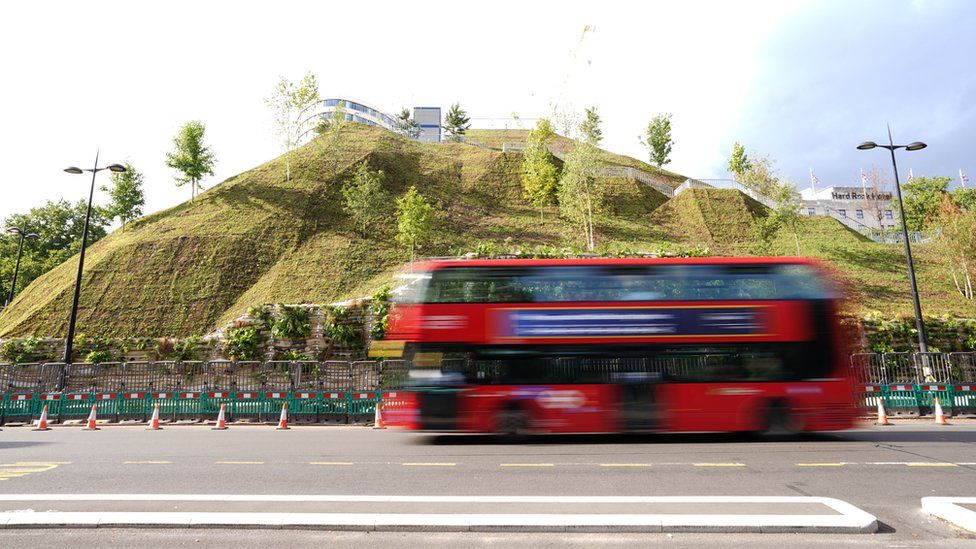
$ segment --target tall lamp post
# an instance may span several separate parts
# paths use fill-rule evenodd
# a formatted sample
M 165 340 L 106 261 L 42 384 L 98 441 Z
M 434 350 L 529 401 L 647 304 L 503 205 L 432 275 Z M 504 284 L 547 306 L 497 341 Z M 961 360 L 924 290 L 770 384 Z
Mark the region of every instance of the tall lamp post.
M 40 235 L 33 233 L 28 233 L 19 227 L 14 226 L 7 229 L 8 233 L 19 235 L 19 243 L 17 256 L 13 278 L 9 292 L 4 305 L 6 307 L 13 299 L 15 293 L 15 289 L 19 271 L 19 266 L 22 255 L 23 246 L 25 239 L 34 240 L 38 239 Z
M 86 248 L 95 182 L 96 173 L 107 169 L 117 173 L 125 172 L 126 168 L 118 163 L 98 168 L 98 151 L 96 157 L 94 167 L 90 169 L 82 169 L 73 166 L 65 169 L 65 172 L 73 174 L 82 174 L 86 172 L 92 172 L 92 179 L 84 226 L 78 267 L 74 290 L 73 301 L 70 316 L 64 357 L 63 361 L 66 365 L 71 363 L 77 312 L 80 294 L 81 284 Z
M 914 151 L 923 149 L 927 147 L 926 143 L 916 141 L 905 145 L 895 145 L 892 138 L 890 126 L 888 126 L 889 144 L 877 144 L 870 141 L 864 142 L 856 147 L 860 150 L 868 150 L 878 147 L 888 149 L 891 155 L 896 186 L 896 190 L 900 213 L 901 223 L 912 295 L 920 351 L 924 353 L 928 351 L 925 332 L 912 256 L 903 203 L 895 155 L 895 150 L 903 148 L 908 151 Z

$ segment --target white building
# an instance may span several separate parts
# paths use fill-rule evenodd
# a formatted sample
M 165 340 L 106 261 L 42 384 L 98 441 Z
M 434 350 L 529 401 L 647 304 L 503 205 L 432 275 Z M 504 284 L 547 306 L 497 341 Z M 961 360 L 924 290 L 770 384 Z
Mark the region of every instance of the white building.
M 892 203 L 893 195 L 891 191 L 877 189 L 873 187 L 848 187 L 830 187 L 819 189 L 807 188 L 800 192 L 804 205 L 802 213 L 806 215 L 825 215 L 853 221 L 847 225 L 860 226 L 868 229 L 895 228 L 897 221 Z

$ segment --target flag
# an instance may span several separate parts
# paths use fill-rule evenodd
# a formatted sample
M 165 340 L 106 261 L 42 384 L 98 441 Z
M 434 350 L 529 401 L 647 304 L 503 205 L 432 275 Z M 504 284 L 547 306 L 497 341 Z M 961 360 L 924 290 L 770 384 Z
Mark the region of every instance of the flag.
M 909 182 L 914 180 L 914 177 L 912 169 L 910 169 L 909 172 L 908 176 L 908 180 Z
M 960 179 L 961 182 L 964 187 L 969 180 L 965 173 L 960 169 L 959 171 Z
M 868 182 L 868 177 L 866 173 L 862 170 L 860 171 L 861 177 L 862 186 L 866 185 Z
M 811 167 L 810 169 L 810 175 L 811 187 L 814 193 L 815 191 L 816 193 L 816 186 L 819 182 L 819 180 L 814 173 Z

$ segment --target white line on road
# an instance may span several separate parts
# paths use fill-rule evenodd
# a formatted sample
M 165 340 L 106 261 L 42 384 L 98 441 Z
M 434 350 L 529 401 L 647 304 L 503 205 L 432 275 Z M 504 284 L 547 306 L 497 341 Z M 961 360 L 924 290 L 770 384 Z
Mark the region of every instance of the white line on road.
M 640 504 L 673 503 L 821 503 L 828 505 L 827 501 L 840 502 L 831 498 L 800 496 L 520 496 L 486 495 L 475 496 L 465 495 L 367 495 L 345 494 L 326 495 L 314 494 L 179 494 L 168 493 L 150 494 L 126 493 L 88 493 L 32 494 L 0 493 L 0 501 L 197 501 L 201 502 L 218 501 L 243 502 L 356 502 L 379 503 L 633 503 Z
M 688 497 L 684 496 L 484 496 L 300 495 L 124 494 L 0 494 L 1 501 L 270 501 L 383 502 L 548 503 L 796 503 L 824 505 L 838 514 L 767 515 L 717 514 L 505 514 L 479 513 L 434 514 L 426 513 L 260 513 L 238 512 L 46 512 L 42 513 L 0 512 L 0 527 L 125 526 L 263 526 L 267 527 L 306 526 L 367 530 L 395 528 L 401 529 L 493 531 L 661 531 L 764 532 L 876 532 L 877 518 L 846 502 L 825 497 L 717 496 Z
M 976 533 L 976 512 L 960 505 L 976 505 L 976 497 L 926 497 L 921 499 L 922 505 L 922 509 L 929 514 L 943 519 L 959 527 L 967 530 Z

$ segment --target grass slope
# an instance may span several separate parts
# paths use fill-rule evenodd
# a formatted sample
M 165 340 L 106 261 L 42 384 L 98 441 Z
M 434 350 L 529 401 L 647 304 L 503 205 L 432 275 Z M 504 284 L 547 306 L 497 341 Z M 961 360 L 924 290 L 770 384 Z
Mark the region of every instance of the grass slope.
M 389 201 L 387 222 L 373 230 L 369 240 L 359 237 L 341 206 L 340 183 L 362 159 L 386 173 L 385 189 L 395 197 L 414 184 L 439 210 L 438 237 L 420 252 L 426 255 L 453 255 L 472 250 L 481 241 L 572 246 L 581 242 L 575 230 L 551 211 L 541 213 L 523 201 L 518 173 L 522 156 L 458 143 L 425 144 L 401 138 L 385 130 L 350 124 L 337 147 L 325 136 L 292 153 L 292 179 L 285 182 L 284 159 L 279 158 L 229 179 L 200 195 L 197 200 L 133 221 L 89 248 L 79 311 L 79 331 L 90 335 L 183 336 L 204 333 L 245 312 L 249 306 L 265 303 L 327 302 L 370 294 L 380 280 L 388 278 L 409 256 L 394 243 L 394 204 Z M 77 259 L 73 258 L 37 279 L 0 315 L 0 336 L 62 334 L 66 329 Z M 613 203 L 598 225 L 603 246 L 655 240 L 648 222 L 651 211 L 666 199 L 659 193 L 627 179 L 608 178 Z
M 386 173 L 385 189 L 397 197 L 412 184 L 437 205 L 438 217 L 436 239 L 420 251 L 421 255 L 452 256 L 471 251 L 481 242 L 580 247 L 583 236 L 549 209 L 541 213 L 522 199 L 519 170 L 521 155 L 459 143 L 422 144 L 377 128 L 349 125 L 337 146 L 324 136 L 292 153 L 293 179 L 285 181 L 283 157 L 228 179 L 199 196 L 197 200 L 135 220 L 92 246 L 86 259 L 78 329 L 88 335 L 183 336 L 205 333 L 244 313 L 250 306 L 267 303 L 323 303 L 370 294 L 408 259 L 408 253 L 394 243 L 394 201 L 386 205 L 386 222 L 372 230 L 369 239 L 359 237 L 341 206 L 340 183 L 362 159 Z M 715 254 L 748 254 L 754 246 L 752 228 L 755 218 L 766 214 L 765 207 L 735 190 L 691 189 L 670 200 L 645 185 L 622 178 L 605 178 L 611 192 L 607 210 L 597 218 L 598 252 L 620 249 L 652 250 L 664 243 L 708 246 Z M 902 246 L 876 244 L 829 218 L 815 217 L 802 220 L 799 237 L 801 253 L 826 259 L 852 283 L 851 313 L 879 311 L 891 316 L 912 313 Z M 0 315 L 0 337 L 34 334 L 47 336 L 65 333 L 77 261 L 75 257 L 35 280 Z M 933 249 L 916 245 L 918 279 L 925 313 L 976 318 L 972 305 L 956 297 Z M 773 254 L 795 255 L 794 235 L 781 230 L 771 245 Z M 504 143 L 513 135 L 477 134 Z M 636 168 L 650 168 L 631 158 Z

